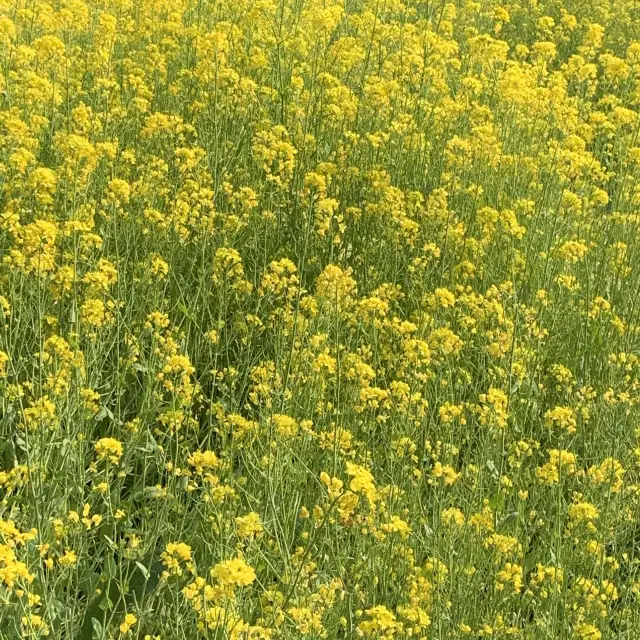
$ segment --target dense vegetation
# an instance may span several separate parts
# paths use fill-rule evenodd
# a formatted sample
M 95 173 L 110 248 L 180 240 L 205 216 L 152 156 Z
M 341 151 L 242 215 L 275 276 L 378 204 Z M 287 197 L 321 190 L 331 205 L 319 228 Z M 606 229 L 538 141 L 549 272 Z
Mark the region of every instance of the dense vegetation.
M 640 638 L 640 306 L 640 139 L 640 10 L 631 0 L 185 0 L 0 0 L 0 638 L 193 640 L 476 638 L 631 640 Z

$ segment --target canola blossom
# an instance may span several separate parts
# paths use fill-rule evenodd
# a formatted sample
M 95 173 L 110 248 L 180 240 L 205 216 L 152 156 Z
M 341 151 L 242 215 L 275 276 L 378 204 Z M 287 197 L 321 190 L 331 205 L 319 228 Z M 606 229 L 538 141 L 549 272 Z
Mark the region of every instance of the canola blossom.
M 640 636 L 640 14 L 631 0 L 0 0 L 0 638 L 76 640 L 446 640 L 635 640 Z

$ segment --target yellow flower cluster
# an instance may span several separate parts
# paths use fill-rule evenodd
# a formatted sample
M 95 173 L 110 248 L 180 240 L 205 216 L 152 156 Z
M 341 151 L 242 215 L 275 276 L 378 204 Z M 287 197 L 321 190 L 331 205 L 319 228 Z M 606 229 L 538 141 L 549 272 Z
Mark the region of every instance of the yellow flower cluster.
M 99 0 L 0 0 L 0 637 L 268 640 L 378 639 L 615 640 L 640 638 L 640 559 L 637 552 L 640 503 L 640 16 L 636 0 Z

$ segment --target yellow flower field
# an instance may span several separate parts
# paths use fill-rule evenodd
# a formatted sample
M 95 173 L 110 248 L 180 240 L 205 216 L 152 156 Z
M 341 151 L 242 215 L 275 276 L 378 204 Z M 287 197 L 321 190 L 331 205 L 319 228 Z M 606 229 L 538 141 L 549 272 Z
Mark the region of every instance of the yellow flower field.
M 209 0 L 0 0 L 0 639 L 126 640 L 379 640 L 404 639 L 639 640 L 640 634 L 640 10 L 635 0 Z

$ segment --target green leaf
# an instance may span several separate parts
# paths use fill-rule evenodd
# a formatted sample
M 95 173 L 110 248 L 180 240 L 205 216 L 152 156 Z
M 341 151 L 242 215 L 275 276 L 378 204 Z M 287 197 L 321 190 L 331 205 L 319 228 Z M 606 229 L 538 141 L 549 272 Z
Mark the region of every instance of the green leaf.
M 146 580 L 149 580 L 150 574 L 147 568 L 141 563 L 136 561 L 136 565 Z
M 101 639 L 104 637 L 104 633 L 102 625 L 100 621 L 92 617 L 91 622 L 93 629 L 93 637 L 96 638 Z
M 508 514 L 500 521 L 498 529 L 504 529 L 512 524 L 518 520 L 519 514 L 517 511 L 515 511 Z
M 94 417 L 95 421 L 99 422 L 105 419 L 105 418 L 109 418 L 110 420 L 114 420 L 114 414 L 105 406 L 103 406 Z

